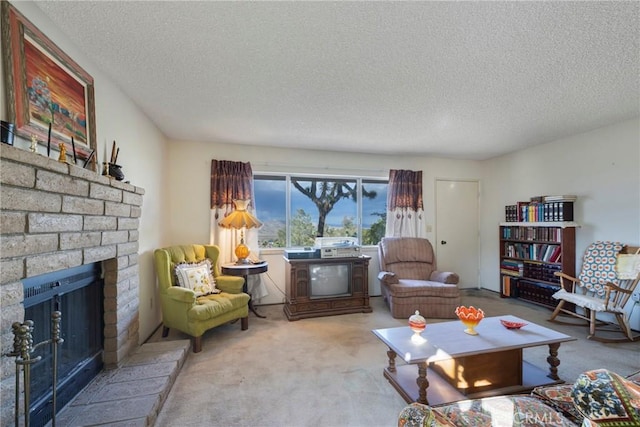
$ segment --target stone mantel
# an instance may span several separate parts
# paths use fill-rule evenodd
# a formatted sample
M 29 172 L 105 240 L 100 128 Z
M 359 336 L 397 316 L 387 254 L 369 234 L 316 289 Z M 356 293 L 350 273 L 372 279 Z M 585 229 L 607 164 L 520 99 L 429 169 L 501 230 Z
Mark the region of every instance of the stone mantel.
M 1 354 L 5 355 L 13 349 L 12 322 L 24 321 L 23 292 L 22 279 L 89 263 L 102 262 L 104 277 L 104 319 L 105 323 L 104 362 L 107 369 L 117 367 L 131 351 L 138 346 L 138 323 L 139 291 L 138 252 L 139 228 L 144 190 L 131 184 L 123 183 L 89 170 L 4 144 L 0 144 L 0 322 Z M 15 378 L 15 366 L 13 358 L 2 356 L 1 367 L 2 402 L 12 402 Z M 3 405 L 1 418 L 5 421 L 7 407 Z

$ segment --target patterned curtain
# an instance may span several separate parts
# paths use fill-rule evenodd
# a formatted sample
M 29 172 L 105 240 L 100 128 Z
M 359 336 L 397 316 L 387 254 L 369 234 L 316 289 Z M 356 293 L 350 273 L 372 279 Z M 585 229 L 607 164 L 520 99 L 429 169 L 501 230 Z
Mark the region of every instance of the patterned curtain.
M 211 169 L 211 208 L 220 207 L 230 204 L 233 211 L 233 199 L 252 199 L 253 195 L 253 181 L 251 164 L 249 162 L 245 163 L 222 160 L 212 160 Z
M 253 192 L 253 176 L 250 162 L 246 163 L 222 160 L 212 160 L 211 169 L 211 185 L 210 204 L 211 210 L 210 243 L 220 247 L 220 263 L 223 264 L 235 261 L 234 249 L 240 242 L 240 231 L 224 228 L 219 225 L 219 221 L 235 209 L 233 201 L 238 199 L 251 200 L 248 210 L 255 216 Z M 260 275 L 250 275 L 248 279 L 248 289 L 254 299 L 259 299 L 269 294 L 261 280 Z M 245 243 L 251 250 L 250 259 L 258 259 L 256 253 L 258 246 L 258 232 L 254 228 L 245 230 Z
M 386 237 L 426 237 L 426 229 L 424 221 L 424 213 L 422 187 L 422 171 L 398 170 L 390 170 L 388 187 L 387 204 Z

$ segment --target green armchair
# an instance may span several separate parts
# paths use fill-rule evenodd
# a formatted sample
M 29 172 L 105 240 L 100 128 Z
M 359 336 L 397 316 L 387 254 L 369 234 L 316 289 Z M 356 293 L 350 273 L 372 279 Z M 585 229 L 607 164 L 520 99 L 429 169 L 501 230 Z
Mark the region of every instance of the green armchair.
M 241 319 L 241 330 L 248 330 L 248 304 L 251 297 L 242 291 L 244 283 L 243 277 L 221 275 L 217 261 L 219 256 L 219 247 L 193 244 L 165 247 L 154 251 L 154 260 L 159 286 L 160 301 L 163 318 L 163 337 L 167 336 L 170 328 L 175 328 L 193 337 L 193 353 L 200 352 L 202 348 L 201 337 L 208 330 L 234 320 Z M 216 288 L 221 289 L 220 293 L 197 297 L 193 290 L 176 285 L 175 265 L 182 263 L 193 263 L 203 261 L 206 257 L 210 260 Z

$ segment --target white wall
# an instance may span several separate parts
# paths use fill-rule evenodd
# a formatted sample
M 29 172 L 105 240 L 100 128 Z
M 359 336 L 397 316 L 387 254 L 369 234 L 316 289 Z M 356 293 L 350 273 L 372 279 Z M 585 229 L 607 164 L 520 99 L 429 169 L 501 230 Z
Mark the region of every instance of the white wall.
M 576 232 L 576 272 L 580 271 L 582 254 L 591 242 L 598 240 L 618 241 L 640 247 L 640 119 L 636 119 L 573 136 L 489 160 L 483 163 L 483 186 L 481 192 L 481 233 L 484 249 L 481 254 L 481 286 L 495 291 L 499 291 L 498 223 L 504 220 L 504 206 L 519 201 L 527 201 L 532 196 L 566 194 L 574 194 L 579 197 L 574 205 L 574 218 L 581 226 Z M 640 307 L 635 308 L 632 321 L 633 328 L 640 330 Z M 631 303 L 626 309 L 631 311 Z
M 110 154 L 114 139 L 120 149 L 118 163 L 122 165 L 126 180 L 137 186 L 145 189 L 140 224 L 139 249 L 140 293 L 140 340 L 143 341 L 151 335 L 159 323 L 161 318 L 157 296 L 152 253 L 154 249 L 162 245 L 162 230 L 166 216 L 164 190 L 167 164 L 166 159 L 166 140 L 151 120 L 142 113 L 124 93 L 83 54 L 72 44 L 60 29 L 55 26 L 51 22 L 33 2 L 12 2 L 12 4 L 47 36 L 94 78 L 95 89 L 97 138 L 99 161 L 103 160 L 106 147 Z M 0 116 L 3 120 L 8 120 L 4 83 L 4 69 L 0 73 L 2 82 Z
M 427 224 L 433 226 L 435 211 L 435 178 L 479 179 L 481 168 L 480 162 L 429 158 L 425 156 L 405 156 L 379 155 L 249 146 L 218 143 L 204 143 L 185 141 L 170 141 L 169 150 L 172 166 L 169 171 L 169 185 L 166 193 L 170 201 L 168 221 L 165 228 L 169 244 L 196 243 L 209 243 L 209 231 L 210 170 L 212 159 L 251 162 L 254 172 L 299 172 L 338 175 L 353 175 L 388 178 L 389 169 L 423 170 L 424 200 Z M 262 277 L 269 289 L 269 295 L 261 300 L 261 304 L 283 303 L 284 285 L 284 263 L 281 250 L 270 250 L 260 255 L 270 263 L 269 274 Z M 373 255 L 369 271 L 377 273 L 369 275 L 371 295 L 380 294 L 376 277 L 378 270 L 376 251 L 366 250 L 367 254 Z M 432 238 L 433 233 L 428 233 L 428 237 Z

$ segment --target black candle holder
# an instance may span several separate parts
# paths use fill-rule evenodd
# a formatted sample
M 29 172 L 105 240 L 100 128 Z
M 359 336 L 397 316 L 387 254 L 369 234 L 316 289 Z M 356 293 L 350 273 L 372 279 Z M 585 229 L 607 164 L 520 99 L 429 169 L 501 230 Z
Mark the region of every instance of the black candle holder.
M 112 177 L 119 181 L 124 180 L 124 174 L 121 166 L 114 163 L 110 163 L 104 162 L 103 165 L 103 170 L 102 175 L 105 176 Z
M 14 140 L 15 128 L 15 124 L 4 121 L 0 121 L 0 141 L 9 145 L 13 145 Z
M 124 179 L 124 174 L 120 165 L 115 164 L 110 162 L 109 167 L 109 175 L 114 177 L 116 180 L 121 181 Z

